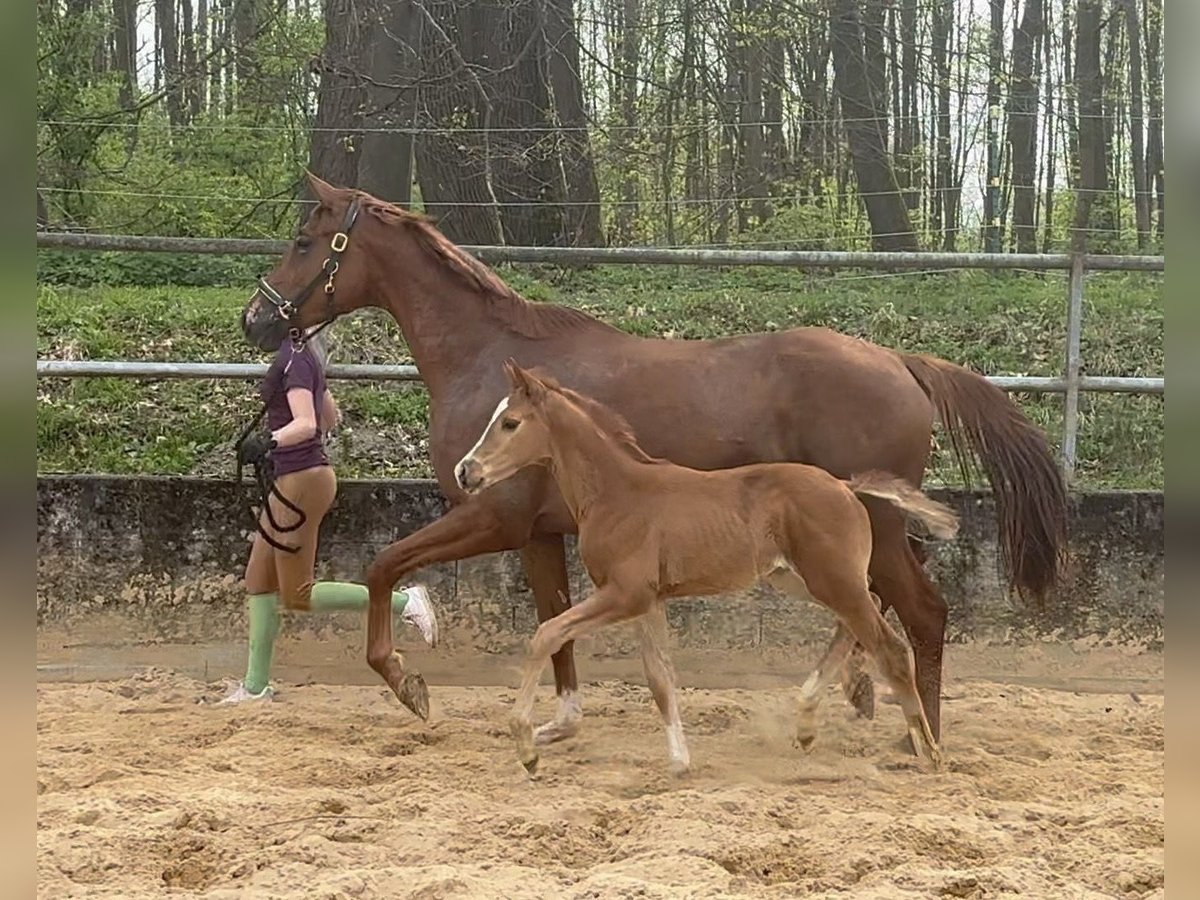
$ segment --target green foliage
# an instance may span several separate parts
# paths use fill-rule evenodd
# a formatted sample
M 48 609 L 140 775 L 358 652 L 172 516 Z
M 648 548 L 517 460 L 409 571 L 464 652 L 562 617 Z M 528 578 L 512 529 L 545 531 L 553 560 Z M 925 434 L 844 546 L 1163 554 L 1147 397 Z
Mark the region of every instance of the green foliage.
M 1066 285 L 1062 273 L 953 273 L 882 276 L 876 273 L 846 272 L 832 276 L 772 269 L 707 270 L 667 267 L 610 267 L 592 270 L 506 270 L 502 276 L 527 296 L 575 305 L 632 333 L 696 339 L 805 325 L 825 326 L 909 351 L 933 353 L 987 374 L 1061 375 Z M 40 379 L 38 386 L 38 470 L 223 474 L 232 472 L 231 441 L 254 408 L 253 385 L 236 382 L 133 382 L 126 379 Z M 37 356 L 51 358 L 256 361 L 264 358 L 240 338 L 238 320 L 247 289 L 162 287 L 90 288 L 46 285 L 38 291 Z M 419 385 L 333 384 L 347 421 L 336 447 L 336 464 L 345 476 L 428 475 L 427 396 Z M 1164 370 L 1162 276 L 1104 273 L 1088 277 L 1082 353 L 1087 374 L 1159 376 Z M 1163 486 L 1163 398 L 1083 395 L 1079 475 L 1083 484 L 1127 487 Z M 332 331 L 332 356 L 338 362 L 406 362 L 408 354 L 393 320 L 371 310 L 343 319 Z M 1061 432 L 1061 396 L 1016 396 L 1025 411 L 1058 442 Z M 936 453 L 932 479 L 954 483 L 958 474 L 943 451 Z

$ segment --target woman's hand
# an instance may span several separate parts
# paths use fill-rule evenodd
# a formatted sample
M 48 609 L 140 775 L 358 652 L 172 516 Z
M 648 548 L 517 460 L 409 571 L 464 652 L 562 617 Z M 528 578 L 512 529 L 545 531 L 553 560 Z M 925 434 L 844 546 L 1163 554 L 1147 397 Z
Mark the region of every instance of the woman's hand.
M 279 447 L 291 446 L 313 438 L 317 432 L 317 420 L 315 412 L 312 391 L 304 388 L 294 388 L 287 391 L 287 398 L 293 417 L 292 421 L 283 427 L 271 433 L 271 437 Z

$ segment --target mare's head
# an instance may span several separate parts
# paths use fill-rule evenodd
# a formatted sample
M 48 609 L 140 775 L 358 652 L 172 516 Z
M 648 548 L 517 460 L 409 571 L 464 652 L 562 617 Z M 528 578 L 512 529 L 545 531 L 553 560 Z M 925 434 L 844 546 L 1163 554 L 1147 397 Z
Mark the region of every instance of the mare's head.
M 547 399 L 553 388 L 531 373 L 510 360 L 503 365 L 510 384 L 510 391 L 498 404 L 490 420 L 475 445 L 454 468 L 455 478 L 460 488 L 469 493 L 475 493 L 509 477 L 529 465 L 547 465 L 551 458 L 551 437 L 546 415 Z
M 370 230 L 367 220 L 378 217 L 375 208 L 381 203 L 358 191 L 336 188 L 307 172 L 309 186 L 318 203 L 273 271 L 262 279 L 242 312 L 242 329 L 247 340 L 264 350 L 276 350 L 292 329 L 306 330 L 370 303 L 372 275 L 364 234 Z

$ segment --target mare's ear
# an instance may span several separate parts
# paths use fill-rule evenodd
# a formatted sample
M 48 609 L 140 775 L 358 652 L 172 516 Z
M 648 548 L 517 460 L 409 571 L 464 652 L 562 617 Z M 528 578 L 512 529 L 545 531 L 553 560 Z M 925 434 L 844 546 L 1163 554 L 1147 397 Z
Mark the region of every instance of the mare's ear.
M 310 191 L 320 204 L 331 208 L 339 195 L 337 189 L 317 176 L 309 170 L 305 168 L 305 175 Z

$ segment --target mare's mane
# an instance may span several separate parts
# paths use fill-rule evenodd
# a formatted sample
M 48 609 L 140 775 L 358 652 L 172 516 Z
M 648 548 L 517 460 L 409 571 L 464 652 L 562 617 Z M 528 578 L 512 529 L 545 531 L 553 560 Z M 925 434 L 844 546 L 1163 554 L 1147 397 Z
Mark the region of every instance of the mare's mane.
M 551 391 L 558 394 L 586 415 L 602 433 L 612 438 L 618 447 L 637 462 L 648 464 L 665 464 L 666 460 L 650 456 L 639 446 L 631 425 L 618 412 L 596 400 L 565 387 L 551 376 L 543 374 L 534 370 L 535 377 Z
M 430 260 L 455 276 L 465 285 L 489 300 L 487 309 L 497 321 L 512 332 L 531 338 L 540 338 L 579 328 L 612 328 L 584 312 L 555 304 L 530 302 L 510 287 L 488 266 L 450 241 L 427 216 L 405 210 L 363 192 L 349 192 L 359 197 L 365 211 L 385 224 L 405 228 Z

